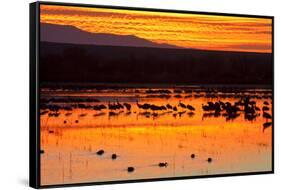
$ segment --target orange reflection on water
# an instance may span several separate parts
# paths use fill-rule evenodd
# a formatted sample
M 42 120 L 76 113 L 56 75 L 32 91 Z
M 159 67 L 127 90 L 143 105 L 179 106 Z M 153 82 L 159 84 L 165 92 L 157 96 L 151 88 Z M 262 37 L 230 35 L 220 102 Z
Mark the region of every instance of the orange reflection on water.
M 191 116 L 185 113 L 180 116 L 160 110 L 156 117 L 144 115 L 142 111 L 137 107 L 135 102 L 131 102 L 132 107 L 130 115 L 127 110 L 114 116 L 109 116 L 109 110 L 97 111 L 86 109 L 75 109 L 71 111 L 61 111 L 58 117 L 41 116 L 41 148 L 46 152 L 41 157 L 41 179 L 42 185 L 54 184 L 109 181 L 133 179 L 154 178 L 216 174 L 267 171 L 271 171 L 272 129 L 263 130 L 263 125 L 267 120 L 261 116 L 252 121 L 246 121 L 242 115 L 232 121 L 226 121 L 225 117 L 211 118 L 203 118 L 203 112 L 201 106 L 208 101 L 215 101 L 219 99 L 202 98 L 173 98 L 168 99 L 158 98 L 139 98 L 141 103 L 146 102 L 158 105 L 164 105 L 168 103 L 172 105 L 178 105 L 180 99 L 184 104 L 190 104 L 195 107 L 195 115 Z M 129 165 L 135 167 L 135 171 L 131 173 L 126 172 Z M 158 166 L 159 162 L 167 162 L 168 166 L 162 168 Z M 262 107 L 264 99 L 256 100 L 258 107 Z M 102 148 L 106 153 L 100 156 L 95 153 Z M 119 155 L 115 161 L 110 158 L 113 153 Z M 228 98 L 220 100 L 233 102 L 238 99 Z M 209 157 L 213 160 L 210 164 L 206 161 Z M 108 104 L 107 100 L 96 104 Z M 190 158 L 190 154 L 195 154 L 195 159 Z M 112 94 L 113 98 L 119 94 Z M 64 115 L 71 112 L 70 116 Z

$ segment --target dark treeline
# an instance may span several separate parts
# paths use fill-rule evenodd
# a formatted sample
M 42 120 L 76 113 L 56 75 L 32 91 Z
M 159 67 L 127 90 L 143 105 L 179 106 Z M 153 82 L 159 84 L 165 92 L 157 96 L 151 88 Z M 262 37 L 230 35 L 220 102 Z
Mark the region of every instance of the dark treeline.
M 40 82 L 87 82 L 134 83 L 161 83 L 184 84 L 272 84 L 272 54 L 232 52 L 195 50 L 185 49 L 167 49 L 153 48 L 127 47 L 84 45 L 62 44 L 56 43 L 40 42 Z

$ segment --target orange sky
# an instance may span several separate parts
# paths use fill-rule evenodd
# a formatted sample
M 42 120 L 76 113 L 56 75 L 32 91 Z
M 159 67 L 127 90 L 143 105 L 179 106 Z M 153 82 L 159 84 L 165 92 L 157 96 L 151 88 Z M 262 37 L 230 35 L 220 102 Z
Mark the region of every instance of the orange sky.
M 252 18 L 238 17 L 191 14 L 167 13 L 136 11 L 109 9 L 62 6 L 46 5 L 40 5 L 41 14 L 40 23 L 48 23 L 64 25 L 72 25 L 82 30 L 94 33 L 107 33 L 121 35 L 132 35 L 152 41 L 156 43 L 166 43 L 180 47 L 201 49 L 233 51 L 260 52 L 271 52 L 271 34 L 272 32 L 271 19 L 261 18 Z

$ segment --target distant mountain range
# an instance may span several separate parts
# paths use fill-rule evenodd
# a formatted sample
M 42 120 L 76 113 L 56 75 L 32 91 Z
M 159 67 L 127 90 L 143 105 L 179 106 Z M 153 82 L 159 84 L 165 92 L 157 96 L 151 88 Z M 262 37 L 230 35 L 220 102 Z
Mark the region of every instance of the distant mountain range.
M 66 26 L 50 24 L 41 24 L 40 62 L 40 81 L 43 83 L 70 83 L 74 82 L 83 83 L 129 83 L 152 84 L 225 84 L 237 85 L 238 84 L 262 84 L 271 85 L 273 73 L 272 55 L 269 53 L 260 53 L 216 51 L 200 50 L 184 48 L 180 48 L 167 44 L 159 44 L 130 35 L 97 34 L 83 31 L 73 26 Z
M 163 48 L 171 48 L 184 49 L 180 47 L 167 44 L 163 44 L 155 43 L 151 41 L 137 37 L 133 35 L 119 35 L 100 33 L 92 33 L 81 30 L 73 26 L 67 25 L 58 25 L 54 24 L 40 23 L 40 37 L 42 42 L 49 42 L 69 44 L 77 44 L 98 45 L 115 46 L 138 47 Z

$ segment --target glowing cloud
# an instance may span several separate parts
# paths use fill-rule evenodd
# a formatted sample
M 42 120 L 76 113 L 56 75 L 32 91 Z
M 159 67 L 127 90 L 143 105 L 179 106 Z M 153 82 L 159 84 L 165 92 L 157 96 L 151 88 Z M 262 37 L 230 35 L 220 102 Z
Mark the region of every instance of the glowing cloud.
M 41 13 L 40 18 L 41 23 L 49 23 L 63 25 L 71 25 L 88 32 L 97 33 L 104 33 L 120 35 L 132 35 L 149 40 L 156 43 L 164 43 L 174 45 L 179 47 L 212 50 L 234 51 L 257 52 L 262 52 L 271 53 L 272 40 L 272 20 L 267 18 L 253 18 L 226 16 L 205 15 L 195 14 L 170 13 L 127 10 L 122 10 L 99 8 L 91 8 L 64 6 L 41 5 L 40 10 Z

